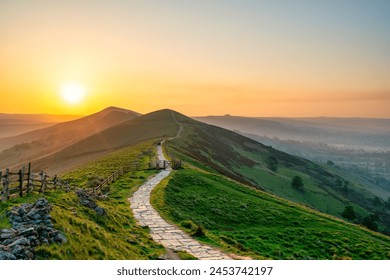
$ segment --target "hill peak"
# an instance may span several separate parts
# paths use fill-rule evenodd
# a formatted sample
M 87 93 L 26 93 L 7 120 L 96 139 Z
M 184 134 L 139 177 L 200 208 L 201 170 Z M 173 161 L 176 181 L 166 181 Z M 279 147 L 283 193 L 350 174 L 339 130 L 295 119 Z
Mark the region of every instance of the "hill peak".
M 141 114 L 137 112 L 130 110 L 118 107 L 112 106 L 110 106 L 106 108 L 92 115 L 94 115 L 104 113 L 119 112 L 131 114 L 135 116 L 140 116 Z
M 189 121 L 194 122 L 196 121 L 187 116 L 174 110 L 165 108 L 165 109 L 158 110 L 147 114 L 141 117 L 147 119 L 151 119 L 168 120 L 175 119 L 178 121 L 184 121 L 188 122 Z

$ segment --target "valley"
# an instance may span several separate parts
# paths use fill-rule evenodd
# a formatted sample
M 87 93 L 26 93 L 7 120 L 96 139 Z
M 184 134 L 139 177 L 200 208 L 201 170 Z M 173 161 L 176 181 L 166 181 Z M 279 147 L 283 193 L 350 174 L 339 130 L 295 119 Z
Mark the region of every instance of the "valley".
M 194 118 L 198 120 L 234 131 L 264 144 L 294 155 L 300 156 L 322 164 L 329 161 L 356 173 L 364 172 L 367 177 L 377 183 L 390 187 L 390 144 L 388 140 L 390 136 L 390 119 L 338 118 L 254 118 L 230 116 L 209 116 Z

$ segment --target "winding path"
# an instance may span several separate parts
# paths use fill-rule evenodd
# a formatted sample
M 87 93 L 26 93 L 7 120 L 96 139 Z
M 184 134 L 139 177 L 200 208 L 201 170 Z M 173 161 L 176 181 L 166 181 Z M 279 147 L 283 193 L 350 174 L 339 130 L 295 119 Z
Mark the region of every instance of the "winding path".
M 178 251 L 185 251 L 202 260 L 217 260 L 221 259 L 226 260 L 232 259 L 229 256 L 209 246 L 201 244 L 176 226 L 165 221 L 152 206 L 150 203 L 150 195 L 152 190 L 165 178 L 173 171 L 169 168 L 162 171 L 142 185 L 134 194 L 132 198 L 129 199 L 134 216 L 138 223 L 142 226 L 148 226 L 151 231 L 151 236 L 153 240 L 167 248 Z M 162 145 L 157 146 L 157 155 L 159 160 L 165 160 L 162 149 Z M 182 125 L 177 121 L 173 114 L 171 115 L 179 126 L 178 132 L 175 138 L 179 137 L 183 129 Z

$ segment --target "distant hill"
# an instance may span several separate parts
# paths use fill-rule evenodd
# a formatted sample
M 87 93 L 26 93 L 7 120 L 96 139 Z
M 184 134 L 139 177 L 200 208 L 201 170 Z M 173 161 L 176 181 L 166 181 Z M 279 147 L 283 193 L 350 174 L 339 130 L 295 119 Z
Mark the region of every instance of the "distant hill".
M 351 118 L 332 118 L 328 117 L 308 118 L 260 118 L 232 116 L 208 116 L 206 117 L 197 117 L 194 119 L 210 124 L 216 125 L 231 130 L 235 130 L 244 133 L 270 137 L 276 137 L 282 140 L 290 140 L 334 144 L 343 145 L 350 148 L 356 146 L 379 147 L 386 147 L 390 149 L 390 144 L 388 140 L 390 136 L 390 119 Z
M 140 114 L 132 111 L 113 107 L 109 107 L 97 113 L 78 119 L 61 123 L 45 128 L 29 132 L 18 136 L 0 139 L 0 149 L 3 150 L 0 154 L 0 168 L 11 167 L 15 165 L 20 164 L 25 161 L 29 161 L 58 151 L 92 135 L 100 132 L 107 128 L 127 121 L 139 116 Z
M 47 170 L 51 173 L 61 173 L 70 169 L 78 165 L 100 157 L 111 152 L 122 148 L 149 140 L 171 137 L 175 135 L 178 127 L 174 121 L 170 110 L 162 110 L 147 114 L 116 125 L 90 136 L 51 155 L 33 162 L 33 165 L 41 169 Z
M 73 120 L 81 117 L 82 116 L 70 115 L 56 115 L 34 114 L 8 114 L 0 113 L 0 138 L 10 137 L 22 134 L 31 131 L 51 126 L 58 123 Z

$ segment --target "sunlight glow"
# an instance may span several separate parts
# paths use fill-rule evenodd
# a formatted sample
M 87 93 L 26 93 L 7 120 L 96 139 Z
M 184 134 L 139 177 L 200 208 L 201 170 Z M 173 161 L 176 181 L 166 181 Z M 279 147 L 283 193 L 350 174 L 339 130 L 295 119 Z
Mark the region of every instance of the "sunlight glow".
M 64 100 L 69 103 L 72 104 L 80 103 L 84 97 L 86 92 L 85 88 L 83 86 L 76 82 L 68 82 L 61 87 L 61 94 Z

